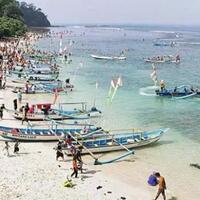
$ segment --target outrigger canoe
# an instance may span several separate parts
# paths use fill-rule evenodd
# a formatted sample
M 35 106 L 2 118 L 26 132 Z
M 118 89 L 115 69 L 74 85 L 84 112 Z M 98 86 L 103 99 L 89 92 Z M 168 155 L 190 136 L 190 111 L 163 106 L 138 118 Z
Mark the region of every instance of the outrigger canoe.
M 84 132 L 83 125 L 77 125 L 77 124 L 73 126 L 75 127 L 60 129 L 32 129 L 16 128 L 4 127 L 0 127 L 1 132 L 0 136 L 4 139 L 11 141 L 30 142 L 53 142 L 65 139 L 68 134 L 73 135 L 79 139 L 90 138 L 94 135 L 98 136 L 98 134 L 100 134 L 102 130 L 100 127 L 96 127 L 90 126 L 85 133 L 85 130 Z
M 180 99 L 192 97 L 200 97 L 200 92 L 198 88 L 194 89 L 193 88 L 192 86 L 187 86 L 183 85 L 183 86 L 176 87 L 173 89 L 167 89 L 159 90 L 155 90 L 156 94 L 157 95 L 163 97 L 169 97 L 178 98 L 176 99 L 180 98 Z
M 137 131 L 139 130 L 134 131 L 134 129 L 130 130 L 129 131 L 128 133 L 126 129 L 125 132 L 121 130 L 116 134 L 110 134 L 104 133 L 104 136 L 91 139 L 85 140 L 81 143 L 85 148 L 83 149 L 82 154 L 88 154 L 89 152 L 94 153 L 102 153 L 123 150 L 124 148 L 131 149 L 144 146 L 149 145 L 156 142 L 160 139 L 163 134 L 169 130 L 169 128 L 162 128 L 164 129 L 160 129 L 152 131 Z M 71 155 L 71 153 L 66 146 L 62 148 L 68 152 L 65 152 L 69 155 Z M 75 145 L 77 144 L 74 140 L 73 144 Z M 80 142 L 77 143 L 80 145 Z
M 52 104 L 48 103 L 50 104 L 37 104 L 33 105 L 30 107 L 26 117 L 27 119 L 27 121 L 43 121 L 51 119 L 52 120 L 59 120 L 74 119 L 79 120 L 86 119 L 87 119 L 91 116 L 87 115 L 83 114 L 84 115 L 74 113 L 73 115 L 71 114 L 58 113 L 52 109 L 51 108 Z M 7 108 L 7 110 L 14 118 L 18 120 L 22 120 L 24 118 L 24 114 L 23 111 L 19 112 L 21 111 L 8 110 Z

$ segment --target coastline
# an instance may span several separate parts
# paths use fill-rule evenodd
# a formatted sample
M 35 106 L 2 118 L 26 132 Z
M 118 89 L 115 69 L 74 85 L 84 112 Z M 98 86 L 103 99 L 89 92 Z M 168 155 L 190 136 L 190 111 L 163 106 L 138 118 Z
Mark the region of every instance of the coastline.
M 200 151 L 198 143 L 191 142 L 198 151 L 190 155 L 190 147 L 187 143 L 189 139 L 182 141 L 182 136 L 177 137 L 177 133 L 172 129 L 165 137 L 154 146 L 137 150 L 135 155 L 124 160 L 108 165 L 94 166 L 91 158 L 84 155 L 83 160 L 88 164 L 83 168 L 87 168 L 83 176 L 72 180 L 77 184 L 74 189 L 63 187 L 64 182 L 71 173 L 71 161 L 63 162 L 56 162 L 55 157 L 55 152 L 52 148 L 56 145 L 55 143 L 45 144 L 34 144 L 20 143 L 20 154 L 16 156 L 6 157 L 1 152 L 0 157 L 2 165 L 0 181 L 0 191 L 2 195 L 0 199 L 4 200 L 17 199 L 22 200 L 31 199 L 63 199 L 68 198 L 74 200 L 78 199 L 83 200 L 97 199 L 114 200 L 124 197 L 127 199 L 144 200 L 153 199 L 157 191 L 157 187 L 151 187 L 147 185 L 147 177 L 155 170 L 160 171 L 162 175 L 166 178 L 167 186 L 170 190 L 167 196 L 167 200 L 176 200 L 171 197 L 176 195 L 177 199 L 185 200 L 192 199 L 196 200 L 199 197 L 200 193 L 194 186 L 198 184 L 200 177 L 198 170 L 189 166 L 190 162 L 199 162 L 199 155 L 196 153 Z M 10 95 L 8 90 L 0 92 L 1 96 L 7 99 L 6 106 L 12 107 L 12 98 L 14 98 L 15 94 Z M 31 96 L 32 97 L 25 97 L 24 102 L 28 100 L 36 101 L 39 98 Z M 122 153 L 118 152 L 105 155 L 103 159 Z M 165 153 L 171 149 L 175 149 L 174 155 Z M 3 149 L 4 143 L 0 142 L 0 149 Z M 48 94 L 44 99 L 52 100 Z M 98 190 L 96 188 L 101 185 L 103 187 Z M 166 158 L 161 155 L 167 155 Z M 5 101 L 1 100 L 2 104 Z M 189 173 L 184 173 L 189 171 Z M 110 191 L 113 193 L 108 193 Z

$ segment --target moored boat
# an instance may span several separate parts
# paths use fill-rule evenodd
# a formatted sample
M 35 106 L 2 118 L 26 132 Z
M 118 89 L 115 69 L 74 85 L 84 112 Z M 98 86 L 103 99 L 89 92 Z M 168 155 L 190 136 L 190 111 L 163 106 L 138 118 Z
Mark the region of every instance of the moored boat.
M 55 129 L 32 129 L 16 128 L 4 127 L 0 127 L 1 137 L 8 140 L 12 141 L 29 142 L 53 142 L 66 139 L 67 135 L 71 134 L 80 139 L 88 138 L 93 137 L 93 135 L 99 136 L 97 135 L 100 134 L 102 130 L 100 127 L 93 127 L 92 125 L 88 127 L 87 132 L 84 131 L 85 124 L 84 126 L 80 124 L 80 125 L 75 124 L 73 128 L 67 128 L 59 129 L 61 128 Z
M 80 120 L 84 119 L 88 119 L 90 117 L 87 115 L 81 115 L 80 113 L 66 114 L 57 112 L 52 109 L 51 110 L 52 105 L 51 103 L 48 103 L 44 104 L 34 104 L 30 106 L 26 116 L 26 120 L 29 121 L 44 121 L 49 119 L 54 120 L 58 120 L 73 119 Z M 22 108 L 21 106 L 20 111 L 16 111 L 7 109 L 7 110 L 14 118 L 18 120 L 22 120 L 24 117 L 24 113 Z
M 100 153 L 111 152 L 121 150 L 125 149 L 123 148 L 131 149 L 144 146 L 149 145 L 156 142 L 160 139 L 163 134 L 169 130 L 168 128 L 162 128 L 164 129 L 160 129 L 152 131 L 145 131 L 135 130 L 134 132 L 134 129 L 130 130 L 119 130 L 119 134 L 108 134 L 105 132 L 104 136 L 86 140 L 82 141 L 81 143 L 84 147 L 83 151 L 81 152 L 84 154 L 88 154 L 89 152 L 94 153 Z M 71 154 L 70 150 L 69 152 L 67 147 L 63 147 L 63 149 L 67 150 L 67 154 L 71 156 Z M 76 145 L 76 141 L 75 140 L 74 145 Z M 80 145 L 80 141 L 78 144 Z

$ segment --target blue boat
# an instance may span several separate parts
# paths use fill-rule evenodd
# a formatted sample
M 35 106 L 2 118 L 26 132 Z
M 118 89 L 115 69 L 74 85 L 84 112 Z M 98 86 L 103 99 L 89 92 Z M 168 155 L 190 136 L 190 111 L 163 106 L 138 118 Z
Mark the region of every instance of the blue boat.
M 102 137 L 94 137 L 94 135 L 92 139 L 83 140 L 81 143 L 84 148 L 82 152 L 82 154 L 95 153 L 101 153 L 114 151 L 123 150 L 124 148 L 131 149 L 144 146 L 149 145 L 156 142 L 160 139 L 162 135 L 170 129 L 168 128 L 163 128 L 161 129 L 150 131 L 142 131 L 137 129 L 123 130 L 118 130 L 117 133 L 112 132 L 108 134 L 108 133 L 104 131 L 104 135 L 102 132 Z M 63 149 L 67 150 L 67 154 L 71 156 L 71 152 L 68 149 L 64 147 Z M 77 143 L 75 140 L 73 143 L 75 145 L 80 145 L 80 142 Z
M 0 136 L 4 139 L 12 141 L 29 142 L 51 142 L 65 139 L 67 135 L 72 135 L 76 137 L 81 139 L 88 138 L 92 137 L 93 135 L 97 135 L 101 133 L 103 128 L 99 127 L 95 127 L 92 125 L 84 124 L 80 124 L 74 123 L 76 124 L 68 124 L 68 127 L 62 128 L 57 128 L 57 126 L 53 127 L 50 129 L 42 129 L 36 128 L 38 129 L 27 127 L 29 128 L 16 128 L 12 127 L 0 126 Z
M 156 94 L 157 95 L 163 97 L 172 97 L 176 99 L 182 99 L 192 97 L 200 97 L 200 91 L 197 87 L 195 90 L 192 86 L 181 85 L 183 86 L 176 87 L 172 89 L 165 89 L 165 88 L 161 90 L 155 90 Z

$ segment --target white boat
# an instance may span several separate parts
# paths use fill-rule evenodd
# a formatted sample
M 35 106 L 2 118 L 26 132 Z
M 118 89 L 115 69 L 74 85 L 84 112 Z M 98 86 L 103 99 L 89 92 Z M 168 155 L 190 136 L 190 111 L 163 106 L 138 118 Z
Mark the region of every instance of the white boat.
M 109 60 L 124 60 L 127 58 L 124 56 L 101 56 L 92 54 L 91 57 L 95 58 L 96 59 Z

